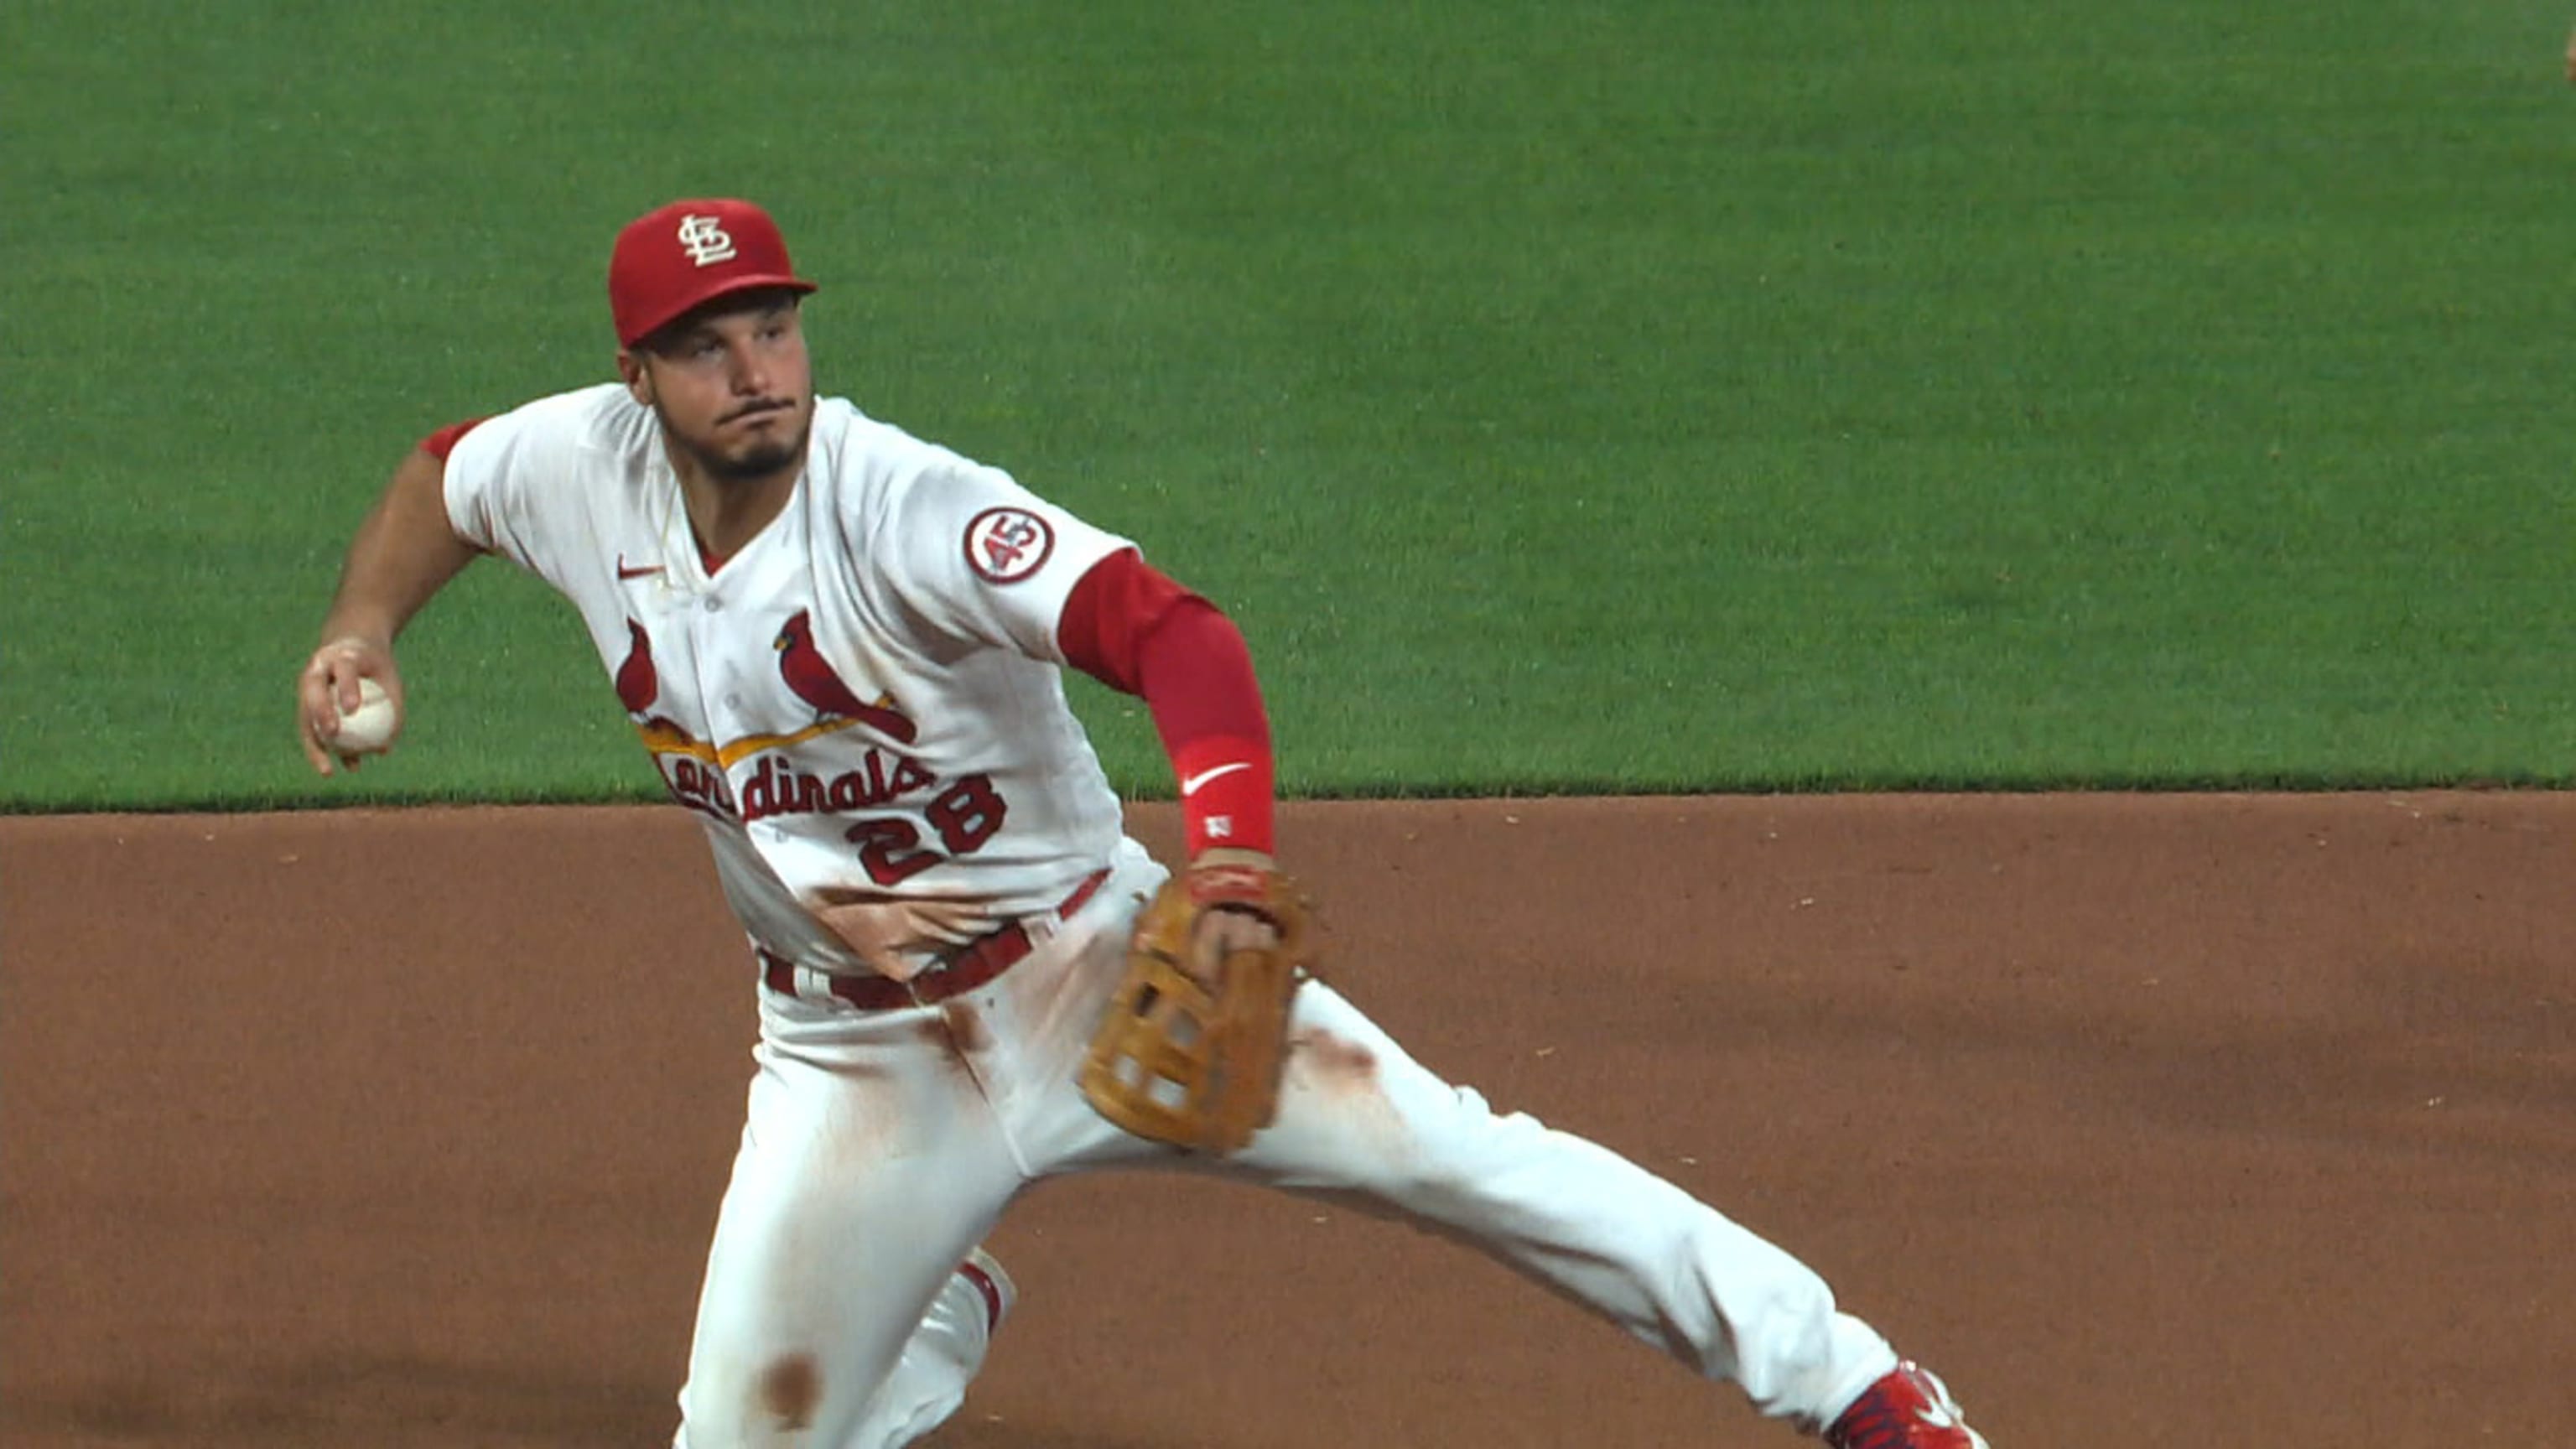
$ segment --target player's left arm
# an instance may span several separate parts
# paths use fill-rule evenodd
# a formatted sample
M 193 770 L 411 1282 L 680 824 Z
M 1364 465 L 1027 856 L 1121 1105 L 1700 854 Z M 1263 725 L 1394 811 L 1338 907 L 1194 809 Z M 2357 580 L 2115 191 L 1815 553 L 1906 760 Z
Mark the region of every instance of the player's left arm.
M 1275 785 L 1271 733 L 1249 649 L 1238 627 L 1210 602 L 1148 565 L 1134 549 L 1121 549 L 1098 562 L 1073 586 L 1058 625 L 1058 642 L 1069 662 L 1107 685 L 1146 700 L 1172 768 L 1180 799 L 1192 892 L 1222 905 L 1230 892 L 1257 900 L 1256 884 L 1274 873 Z M 1220 909 L 1202 913 L 1192 954 L 1205 975 L 1229 950 L 1267 947 L 1276 938 L 1272 923 L 1252 911 Z
M 1148 702 L 1179 783 L 1190 860 L 1143 908 L 1129 942 L 1120 981 L 1094 1033 L 1078 1080 L 1090 1106 L 1128 1132 L 1188 1150 L 1220 1154 L 1238 1151 L 1277 1119 L 1290 1056 L 1295 999 L 1312 963 L 1311 907 L 1296 883 L 1276 868 L 1272 855 L 1273 793 L 1269 729 L 1242 632 L 1213 605 L 1148 567 L 1131 548 L 1095 562 L 1068 594 L 1056 641 L 1068 662 Z

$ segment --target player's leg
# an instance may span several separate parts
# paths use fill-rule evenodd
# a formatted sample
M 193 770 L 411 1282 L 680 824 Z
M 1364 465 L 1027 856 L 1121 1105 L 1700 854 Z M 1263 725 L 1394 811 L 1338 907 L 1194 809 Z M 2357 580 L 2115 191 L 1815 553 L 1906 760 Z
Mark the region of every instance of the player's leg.
M 1900 1363 L 1884 1337 L 1838 1308 L 1824 1280 L 1793 1256 L 1614 1152 L 1521 1115 L 1496 1115 L 1475 1091 L 1453 1087 L 1419 1065 L 1350 1003 L 1319 983 L 1301 988 L 1293 1011 L 1292 1046 L 1278 1119 L 1243 1152 L 1224 1160 L 1188 1155 L 1125 1134 L 1088 1106 L 1075 1083 L 1082 1050 L 1118 980 L 1131 921 L 1161 876 L 1158 868 L 1131 881 L 1121 876 L 1058 942 L 1047 969 L 1024 969 L 1017 995 L 1020 1085 L 996 1099 L 1029 1178 L 1126 1165 L 1212 1172 L 1340 1199 L 1438 1227 L 1568 1294 L 1710 1378 L 1735 1380 L 1761 1410 L 1825 1432 L 1837 1447 L 1885 1443 L 1965 1449 L 1981 1444 L 1931 1377 Z M 1901 1421 L 1907 1437 L 1874 1441 L 1870 1425 Z
M 983 1364 L 993 1336 L 1015 1300 L 1016 1289 L 1000 1264 L 979 1248 L 951 1276 L 900 1353 L 899 1360 L 863 1416 L 861 1427 L 848 1441 L 849 1449 L 892 1449 L 911 1444 L 945 1422 L 961 1406 L 967 1388 Z
M 1053 1152 L 1052 1140 L 1027 1110 L 1059 1099 L 1106 995 L 1101 973 L 1114 970 L 1122 957 L 1133 911 L 1149 897 L 1166 872 L 1140 848 L 1130 845 L 1113 860 L 1110 878 L 1075 917 L 1042 928 L 1037 949 L 997 981 L 947 1005 L 941 1022 L 973 1023 L 950 1036 L 952 1069 L 962 1062 L 1015 1165 L 1006 1193 L 1028 1181 L 1027 1162 Z M 935 1298 L 849 1443 L 849 1449 L 894 1449 L 925 1435 L 956 1411 L 1016 1293 L 1000 1264 L 978 1248 Z M 990 1212 L 997 1216 L 1007 1199 L 996 1199 Z
M 1798 1259 L 1674 1185 L 1602 1146 L 1520 1114 L 1497 1115 L 1480 1095 L 1436 1078 L 1338 993 L 1314 983 L 1300 992 L 1292 1030 L 1294 1046 L 1277 1123 L 1243 1154 L 1243 1170 L 1284 1188 L 1352 1193 L 1455 1231 L 1494 1256 L 1575 1296 L 1638 1337 L 1713 1378 L 1732 1379 L 1767 1413 L 1825 1422 L 1897 1363 L 1896 1356 L 1876 1330 L 1839 1310 L 1825 1280 Z
M 977 1084 L 941 1036 L 935 1012 L 852 1013 L 764 997 L 763 1030 L 742 1140 L 711 1243 L 675 1443 L 688 1449 L 757 1445 L 870 1446 L 900 1443 L 949 1411 L 980 1358 L 990 1323 L 980 1291 L 959 1271 L 1022 1179 Z
M 1816 1425 L 1827 1423 L 1899 1362 L 1885 1339 L 1838 1308 L 1820 1275 L 1779 1248 L 1609 1149 L 1520 1115 L 1498 1115 L 1473 1091 L 1451 1086 L 1419 1065 L 1350 1003 L 1318 983 L 1299 991 L 1279 1116 L 1245 1151 L 1221 1160 L 1182 1156 L 1127 1136 L 1094 1117 L 1087 1141 L 1045 1166 L 1058 1172 L 1137 1163 L 1238 1176 L 1430 1224 L 1557 1288 L 1708 1377 L 1736 1381 L 1762 1411 Z

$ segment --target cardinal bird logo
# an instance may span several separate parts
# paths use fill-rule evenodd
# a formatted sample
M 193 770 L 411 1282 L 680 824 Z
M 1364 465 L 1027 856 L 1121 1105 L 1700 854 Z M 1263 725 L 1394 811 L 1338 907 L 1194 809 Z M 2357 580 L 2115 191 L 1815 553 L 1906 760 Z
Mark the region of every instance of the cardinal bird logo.
M 642 715 L 652 704 L 659 693 L 658 678 L 651 654 L 649 639 L 641 625 L 630 619 L 628 623 L 631 641 L 629 654 L 616 670 L 614 677 L 615 689 L 625 709 L 631 714 Z
M 909 743 L 916 738 L 916 727 L 910 719 L 885 702 L 873 704 L 860 701 L 827 662 L 814 641 L 809 610 L 801 610 L 786 622 L 772 644 L 779 654 L 781 674 L 790 689 L 821 715 L 855 719 L 900 742 Z

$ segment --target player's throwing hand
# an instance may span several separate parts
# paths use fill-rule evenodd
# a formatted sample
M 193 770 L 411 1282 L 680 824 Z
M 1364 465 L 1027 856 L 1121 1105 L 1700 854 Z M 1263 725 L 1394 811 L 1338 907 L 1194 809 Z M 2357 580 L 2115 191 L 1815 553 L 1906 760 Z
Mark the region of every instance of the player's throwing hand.
M 298 719 L 301 748 L 317 773 L 328 777 L 337 770 L 356 771 L 366 754 L 379 753 L 401 726 L 403 693 L 401 681 L 389 648 L 376 641 L 357 636 L 342 636 L 328 641 L 316 649 L 298 679 Z M 361 681 L 372 681 L 382 689 L 394 717 L 381 743 L 371 742 L 368 749 L 352 749 L 342 735 L 344 725 L 366 705 Z

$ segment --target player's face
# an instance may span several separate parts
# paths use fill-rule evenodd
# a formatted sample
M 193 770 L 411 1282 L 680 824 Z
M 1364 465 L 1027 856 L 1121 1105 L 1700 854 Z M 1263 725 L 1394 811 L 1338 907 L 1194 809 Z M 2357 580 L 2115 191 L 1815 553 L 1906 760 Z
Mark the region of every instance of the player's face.
M 801 329 L 797 297 L 792 293 L 754 293 L 745 300 L 694 314 L 618 357 L 629 393 L 655 411 L 671 444 L 717 480 L 758 480 L 802 465 L 814 410 L 809 357 Z

